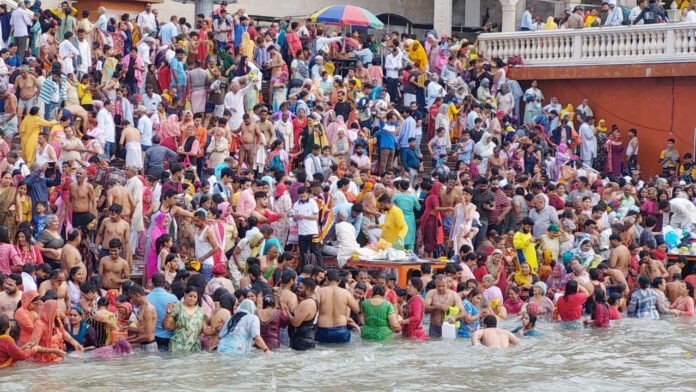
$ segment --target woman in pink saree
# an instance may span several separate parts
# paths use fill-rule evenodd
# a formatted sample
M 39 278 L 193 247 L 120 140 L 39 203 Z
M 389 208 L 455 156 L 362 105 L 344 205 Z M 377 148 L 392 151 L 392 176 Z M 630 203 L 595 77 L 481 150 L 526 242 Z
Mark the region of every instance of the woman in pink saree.
M 181 135 L 181 130 L 177 115 L 173 114 L 166 118 L 166 120 L 161 123 L 160 130 L 161 145 L 170 149 L 177 152 L 178 146 L 178 140 Z
M 151 279 L 152 276 L 159 271 L 158 262 L 159 256 L 159 252 L 156 246 L 156 242 L 159 237 L 165 234 L 168 234 L 168 228 L 170 221 L 169 213 L 159 213 L 155 219 L 155 224 L 151 232 L 150 239 L 150 245 L 146 260 L 146 281 Z

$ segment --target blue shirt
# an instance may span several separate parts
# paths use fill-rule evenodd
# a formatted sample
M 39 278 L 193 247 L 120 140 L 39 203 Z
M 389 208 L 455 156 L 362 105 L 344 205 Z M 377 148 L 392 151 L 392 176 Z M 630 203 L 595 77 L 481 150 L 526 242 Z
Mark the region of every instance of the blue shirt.
M 183 66 L 182 62 L 177 59 L 178 58 L 173 58 L 169 63 L 170 69 L 172 76 L 171 86 L 176 86 L 180 89 L 186 86 L 186 75 Z
M 160 29 L 159 36 L 161 38 L 162 44 L 172 44 L 174 39 L 177 34 L 177 29 L 175 25 L 171 22 L 167 23 Z
M 155 288 L 150 294 L 146 296 L 147 300 L 155 307 L 157 314 L 157 318 L 155 330 L 155 336 L 161 338 L 171 338 L 173 335 L 173 331 L 170 331 L 163 328 L 162 323 L 166 315 L 166 308 L 169 303 L 176 303 L 180 301 L 175 296 L 162 288 Z
M 35 214 L 35 209 L 38 202 L 48 203 L 48 196 L 49 198 L 48 188 L 59 185 L 61 181 L 61 174 L 56 168 L 56 174 L 53 179 L 49 179 L 42 175 L 41 171 L 37 170 L 34 174 L 27 176 L 25 180 L 28 187 L 28 191 L 27 193 L 32 202 L 33 207 L 33 211 Z
M 244 32 L 247 32 L 247 26 L 242 25 L 241 23 L 238 23 L 234 25 L 234 41 L 235 47 L 239 47 L 241 44 L 242 36 Z
M 405 119 L 401 128 L 398 140 L 399 146 L 404 149 L 408 149 L 409 147 L 408 139 L 412 137 L 416 138 L 416 123 L 415 119 L 411 116 L 410 116 Z
M 398 124 L 396 121 L 393 125 L 389 125 L 386 121 L 380 121 L 380 130 L 375 134 L 379 134 L 379 147 L 383 149 L 389 149 L 396 150 L 396 144 L 395 131 Z

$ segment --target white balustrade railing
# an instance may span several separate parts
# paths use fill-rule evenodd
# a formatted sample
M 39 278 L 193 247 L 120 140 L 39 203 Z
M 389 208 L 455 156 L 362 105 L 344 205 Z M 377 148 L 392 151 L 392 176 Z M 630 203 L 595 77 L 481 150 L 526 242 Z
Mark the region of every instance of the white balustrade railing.
M 485 33 L 478 36 L 479 50 L 484 57 L 506 59 L 511 56 L 520 56 L 526 65 L 537 66 L 596 65 L 687 62 L 696 61 L 696 23 L 672 23 L 666 24 L 555 30 L 531 32 Z

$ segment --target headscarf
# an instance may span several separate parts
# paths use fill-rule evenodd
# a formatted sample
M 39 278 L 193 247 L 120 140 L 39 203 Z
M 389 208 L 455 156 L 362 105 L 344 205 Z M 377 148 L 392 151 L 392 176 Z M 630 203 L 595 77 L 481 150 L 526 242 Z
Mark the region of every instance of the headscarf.
M 119 306 L 119 308 L 125 308 L 126 310 L 126 314 L 124 315 L 120 313 L 122 312 L 117 312 L 118 319 L 118 323 L 122 325 L 127 325 L 129 319 L 132 312 L 133 308 L 132 304 L 129 302 L 122 302 Z
M 274 194 L 275 199 L 278 199 L 288 190 L 286 185 L 285 184 L 281 182 L 275 187 Z
M 43 347 L 53 347 L 53 344 L 51 342 L 54 332 L 54 328 L 58 309 L 58 305 L 56 300 L 47 300 L 43 305 L 40 316 L 40 320 L 45 324 L 45 329 L 44 327 L 43 333 L 39 340 L 39 345 Z
M 527 280 L 526 276 L 521 272 L 521 267 L 514 275 L 514 280 L 517 285 L 522 286 L 527 285 L 531 285 L 532 283 L 533 282 Z M 532 276 L 537 275 L 530 267 L 530 273 Z
M 564 281 L 566 274 L 565 268 L 562 263 L 556 262 L 553 270 L 550 276 L 546 281 L 546 283 L 549 289 L 562 289 L 562 282 Z M 555 276 L 556 271 L 559 273 L 559 277 L 557 279 Z
M 107 298 L 109 302 L 108 311 L 112 313 L 116 313 L 117 309 L 116 302 L 116 298 L 118 297 L 119 293 L 117 289 L 109 289 L 106 293 L 106 298 Z
M 234 75 L 237 77 L 242 77 L 246 75 L 250 72 L 250 68 L 248 64 L 248 57 L 243 55 L 240 59 L 238 64 L 235 70 Z M 233 82 L 239 84 L 237 80 Z
M 606 126 L 606 120 L 604 119 L 600 119 L 598 122 L 597 126 L 595 126 L 595 129 L 604 133 L 607 133 L 608 131 L 608 130 Z
M 554 30 L 558 29 L 558 26 L 556 22 L 555 21 L 553 16 L 549 16 L 544 26 L 543 30 Z
M 176 138 L 180 137 L 181 133 L 181 129 L 179 124 L 177 114 L 172 114 L 161 124 L 160 129 L 160 133 L 162 138 L 168 137 L 169 138 Z
M 168 233 L 168 227 L 164 223 L 165 218 L 169 215 L 166 213 L 159 213 L 155 219 L 155 227 L 154 225 L 150 238 L 154 250 L 154 245 L 158 238 L 163 235 Z
M 249 58 L 253 58 L 254 53 L 256 46 L 252 39 L 251 41 L 250 35 L 248 32 L 244 32 L 242 35 L 240 47 L 238 52 L 243 56 Z
M 541 281 L 534 283 L 534 286 L 538 287 L 540 289 L 542 296 L 546 295 L 547 289 L 548 289 L 547 284 Z
M 24 292 L 23 292 L 21 296 L 21 309 L 26 310 L 24 311 L 29 311 L 28 307 L 30 306 L 30 305 L 39 295 L 36 291 L 32 290 Z
M 256 311 L 256 306 L 252 300 L 248 299 L 244 299 L 239 305 L 234 313 L 227 322 L 227 326 L 221 330 L 220 336 L 221 338 L 231 333 L 235 328 L 238 323 L 244 316 L 251 315 L 255 315 Z
M 225 223 L 230 224 L 234 223 L 234 218 L 227 211 L 231 203 L 227 202 L 222 202 L 217 205 L 218 210 L 221 211 L 221 218 Z
M 260 233 L 254 233 L 249 237 L 248 242 L 249 246 L 251 249 L 251 256 L 257 256 L 260 252 L 260 248 L 263 241 L 263 235 Z
M 442 183 L 438 181 L 433 183 L 431 189 L 426 198 L 425 207 L 422 217 L 422 221 L 425 222 L 431 215 L 439 219 L 440 213 L 436 208 L 440 206 L 440 202 L 439 195 L 442 188 Z M 427 203 L 430 198 L 431 203 Z
M 87 323 L 82 319 L 79 326 L 77 333 L 73 333 L 72 324 L 68 331 L 71 336 L 77 341 L 81 344 L 84 342 L 84 338 L 86 334 L 88 327 Z M 76 311 L 82 316 L 84 312 L 81 306 L 73 306 L 71 310 Z
M 356 202 L 361 202 L 366 193 L 371 192 L 374 186 L 374 182 L 367 181 L 363 186 L 362 190 L 360 191 L 356 197 Z
M 413 40 L 409 48 L 409 58 L 419 70 L 424 71 L 427 69 L 428 59 L 425 51 L 421 43 L 417 40 Z

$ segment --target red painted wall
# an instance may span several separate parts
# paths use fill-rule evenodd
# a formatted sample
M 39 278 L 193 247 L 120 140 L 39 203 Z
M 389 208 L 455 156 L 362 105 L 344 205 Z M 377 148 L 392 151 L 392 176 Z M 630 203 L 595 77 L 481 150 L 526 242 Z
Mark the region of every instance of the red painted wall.
M 660 78 L 573 79 L 569 80 L 538 80 L 538 85 L 547 100 L 554 95 L 564 107 L 568 102 L 576 106 L 581 103 L 583 98 L 588 98 L 596 119 L 605 119 L 609 128 L 614 124 L 618 124 L 623 140 L 627 142 L 627 130 L 631 128 L 637 129 L 640 142 L 639 163 L 644 177 L 658 174 L 661 170 L 658 163 L 659 153 L 665 148 L 667 139 L 672 138 L 676 139 L 676 148 L 682 155 L 686 152 L 694 152 L 694 128 L 696 128 L 696 95 L 694 91 L 696 84 L 696 77 L 664 77 Z M 525 89 L 529 87 L 529 81 L 523 81 L 522 85 Z

